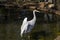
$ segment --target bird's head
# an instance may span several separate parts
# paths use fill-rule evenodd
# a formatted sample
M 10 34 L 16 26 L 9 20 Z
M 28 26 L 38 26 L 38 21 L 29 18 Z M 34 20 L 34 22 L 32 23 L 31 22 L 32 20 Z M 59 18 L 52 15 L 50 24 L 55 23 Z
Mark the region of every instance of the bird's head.
M 35 10 L 32 11 L 35 12 L 39 12 L 41 11 Z

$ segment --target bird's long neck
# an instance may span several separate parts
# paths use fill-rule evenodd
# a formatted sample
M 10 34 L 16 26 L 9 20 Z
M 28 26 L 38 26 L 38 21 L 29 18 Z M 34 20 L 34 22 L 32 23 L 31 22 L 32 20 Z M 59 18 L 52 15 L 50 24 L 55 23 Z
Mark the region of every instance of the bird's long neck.
M 36 19 L 35 11 L 33 11 L 33 19 Z

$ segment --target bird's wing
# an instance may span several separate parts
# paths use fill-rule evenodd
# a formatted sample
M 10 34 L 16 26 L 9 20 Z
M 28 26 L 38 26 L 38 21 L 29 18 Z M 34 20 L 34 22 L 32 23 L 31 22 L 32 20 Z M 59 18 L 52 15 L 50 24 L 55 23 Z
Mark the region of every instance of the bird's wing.
M 34 25 L 36 21 L 37 20 L 33 19 L 29 21 L 28 22 L 29 25 Z
M 30 32 L 33 28 L 35 26 L 29 25 L 28 24 L 27 31 L 28 32 Z
M 27 22 L 27 18 L 24 18 L 23 22 L 21 26 L 21 30 Z
M 23 34 L 23 33 L 27 33 L 26 30 L 27 32 L 28 23 L 26 23 L 23 27 L 22 25 L 21 32 L 21 34 L 20 34 L 22 38 Z
M 21 26 L 21 37 L 26 29 L 27 31 L 28 21 L 27 23 L 27 18 L 24 18 L 23 22 Z

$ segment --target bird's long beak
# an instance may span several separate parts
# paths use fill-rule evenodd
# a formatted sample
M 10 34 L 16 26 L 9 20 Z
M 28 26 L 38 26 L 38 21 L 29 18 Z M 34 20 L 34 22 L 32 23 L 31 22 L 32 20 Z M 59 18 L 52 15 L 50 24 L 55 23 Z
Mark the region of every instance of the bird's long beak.
M 41 11 L 36 11 L 39 12 Z
M 41 12 L 37 10 L 36 10 L 36 12 Z

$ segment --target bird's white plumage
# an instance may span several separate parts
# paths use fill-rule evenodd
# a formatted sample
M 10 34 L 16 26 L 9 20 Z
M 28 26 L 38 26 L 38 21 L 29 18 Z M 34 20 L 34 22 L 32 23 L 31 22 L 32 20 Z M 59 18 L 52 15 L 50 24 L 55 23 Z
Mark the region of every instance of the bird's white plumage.
M 27 18 L 24 18 L 22 25 L 21 26 L 21 30 L 23 27 L 27 22 Z
M 27 22 L 29 23 L 29 24 L 34 26 L 34 25 L 36 21 L 36 17 L 35 12 L 39 12 L 36 10 L 34 10 L 33 13 L 33 19 Z
M 23 22 L 21 26 L 21 35 L 22 37 L 24 30 L 26 32 L 28 24 L 27 19 L 28 18 L 24 18 Z
M 40 12 L 36 10 L 34 10 L 33 13 L 33 19 L 29 21 L 27 21 L 27 18 L 24 18 L 23 22 L 21 26 L 21 34 L 20 34 L 22 38 L 23 33 L 31 32 L 29 31 L 33 28 L 36 21 L 36 17 L 35 12 Z M 29 28 L 31 29 L 27 30 L 29 26 Z

